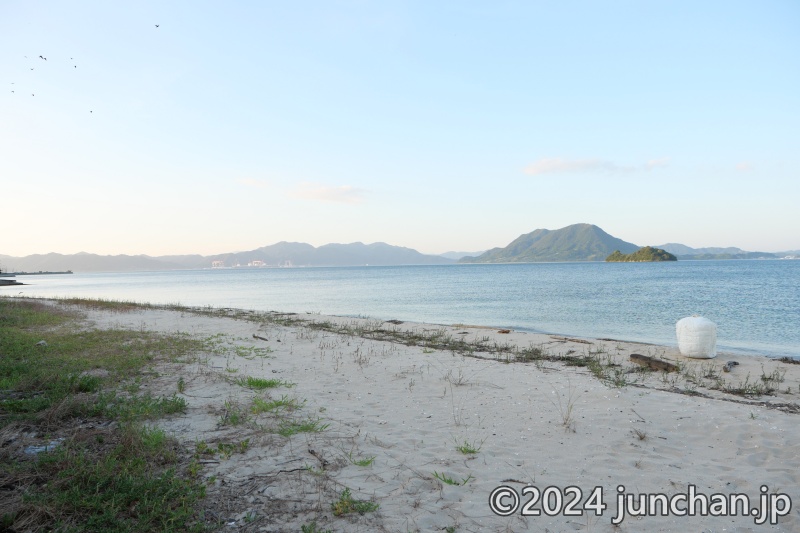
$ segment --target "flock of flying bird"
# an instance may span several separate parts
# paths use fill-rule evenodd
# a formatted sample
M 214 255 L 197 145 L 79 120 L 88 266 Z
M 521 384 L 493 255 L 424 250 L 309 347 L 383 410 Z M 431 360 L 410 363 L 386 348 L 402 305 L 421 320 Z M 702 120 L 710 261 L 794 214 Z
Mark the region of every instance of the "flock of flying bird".
M 40 54 L 38 57 L 41 60 L 47 61 L 47 58 Z M 159 24 L 155 24 L 155 28 L 159 28 L 160 26 Z M 35 66 L 30 68 L 31 71 L 35 70 Z M 15 89 L 14 91 L 12 88 L 11 93 L 15 93 Z M 78 65 L 74 65 L 73 66 L 76 70 L 77 66 Z M 11 82 L 11 85 L 15 85 L 15 82 Z M 31 96 L 35 96 L 35 93 L 31 93 Z M 71 56 L 70 59 L 72 61 L 74 60 Z M 92 109 L 88 112 L 93 113 Z M 24 55 L 25 59 L 29 57 Z

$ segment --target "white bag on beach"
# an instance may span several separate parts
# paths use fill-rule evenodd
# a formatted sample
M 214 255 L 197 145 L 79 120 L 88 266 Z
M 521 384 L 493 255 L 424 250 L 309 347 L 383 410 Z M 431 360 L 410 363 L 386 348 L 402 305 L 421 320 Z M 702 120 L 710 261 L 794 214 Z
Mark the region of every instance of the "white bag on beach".
M 679 350 L 682 355 L 693 358 L 699 358 L 708 359 L 716 357 L 716 324 L 706 318 L 697 316 L 682 318 L 676 324 L 676 330 Z

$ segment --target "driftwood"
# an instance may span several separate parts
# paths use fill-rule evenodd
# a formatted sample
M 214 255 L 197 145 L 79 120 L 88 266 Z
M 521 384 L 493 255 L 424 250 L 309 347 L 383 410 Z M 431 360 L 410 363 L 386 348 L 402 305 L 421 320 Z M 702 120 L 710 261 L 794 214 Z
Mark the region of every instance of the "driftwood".
M 724 365 L 723 370 L 725 372 L 730 372 L 734 367 L 739 365 L 740 364 L 736 361 L 729 361 Z
M 659 359 L 639 354 L 630 354 L 630 360 L 635 363 L 656 370 L 661 370 L 668 372 L 678 371 L 679 367 L 672 363 Z
M 499 332 L 497 333 L 504 334 L 508 334 L 512 331 L 509 329 L 502 329 L 497 331 Z
M 253 334 L 253 338 L 265 341 L 268 341 L 269 339 L 264 337 L 258 336 L 260 335 Z

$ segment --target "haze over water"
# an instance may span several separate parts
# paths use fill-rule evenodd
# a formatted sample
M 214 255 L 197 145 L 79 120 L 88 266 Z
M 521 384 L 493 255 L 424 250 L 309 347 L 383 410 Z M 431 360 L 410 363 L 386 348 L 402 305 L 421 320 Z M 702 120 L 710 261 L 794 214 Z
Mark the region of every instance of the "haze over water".
M 577 336 L 637 341 L 675 346 L 675 321 L 694 314 L 705 316 L 718 324 L 718 350 L 800 358 L 800 261 L 780 261 L 684 261 L 665 263 L 549 263 L 520 264 L 266 269 L 240 269 L 29 276 L 17 278 L 30 286 L 4 289 L 3 293 L 50 297 L 88 297 L 198 306 L 231 307 L 268 311 L 311 312 L 446 324 L 462 323 Z

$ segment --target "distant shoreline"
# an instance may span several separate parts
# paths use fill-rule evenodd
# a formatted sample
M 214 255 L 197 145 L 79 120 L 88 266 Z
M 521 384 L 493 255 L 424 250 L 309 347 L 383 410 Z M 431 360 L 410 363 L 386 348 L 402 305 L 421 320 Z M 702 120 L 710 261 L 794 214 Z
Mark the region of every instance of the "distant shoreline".
M 66 271 L 48 271 L 26 272 L 16 272 L 4 273 L 0 272 L 0 277 L 13 277 L 23 275 L 54 275 L 69 274 L 73 274 L 74 271 L 68 270 Z

